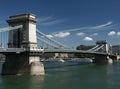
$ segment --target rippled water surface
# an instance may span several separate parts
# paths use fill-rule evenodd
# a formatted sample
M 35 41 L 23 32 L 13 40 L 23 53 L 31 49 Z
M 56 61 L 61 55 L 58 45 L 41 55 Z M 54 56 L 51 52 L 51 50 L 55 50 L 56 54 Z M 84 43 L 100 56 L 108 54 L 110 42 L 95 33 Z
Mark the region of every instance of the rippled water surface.
M 111 65 L 93 64 L 82 65 L 72 66 L 68 66 L 57 68 L 52 68 L 46 69 L 46 75 L 44 76 L 0 76 L 0 89 L 120 89 L 120 63 L 115 63 Z

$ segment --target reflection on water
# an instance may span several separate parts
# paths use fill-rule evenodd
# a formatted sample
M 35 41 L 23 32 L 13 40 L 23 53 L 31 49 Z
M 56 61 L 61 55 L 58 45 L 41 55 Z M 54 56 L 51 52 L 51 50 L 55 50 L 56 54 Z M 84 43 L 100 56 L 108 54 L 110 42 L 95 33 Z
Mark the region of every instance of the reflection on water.
M 0 89 L 43 89 L 44 77 L 46 76 L 1 76 L 0 74 Z M 0 72 L 1 70 L 2 67 L 0 67 Z M 2 66 L 2 64 L 1 62 L 0 65 L 1 66 Z
M 119 89 L 120 87 L 120 68 L 120 63 L 114 63 L 116 64 L 107 65 L 89 64 L 85 65 L 73 66 L 69 66 L 57 68 L 47 69 L 46 71 L 46 75 L 44 76 L 0 76 L 0 89 Z
M 119 89 L 120 85 L 120 76 L 119 78 L 120 74 L 120 62 L 118 63 L 116 63 L 112 65 L 107 66 L 107 80 L 108 88 L 111 89 Z
M 38 89 L 43 89 L 44 77 L 42 76 L 4 76 L 2 79 L 2 88 L 1 87 L 0 85 L 0 89 Z
M 29 89 L 43 89 L 44 81 L 44 76 L 31 76 L 30 78 L 30 82 L 29 87 L 30 85 Z
M 2 71 L 2 64 L 5 62 L 0 62 L 0 75 Z

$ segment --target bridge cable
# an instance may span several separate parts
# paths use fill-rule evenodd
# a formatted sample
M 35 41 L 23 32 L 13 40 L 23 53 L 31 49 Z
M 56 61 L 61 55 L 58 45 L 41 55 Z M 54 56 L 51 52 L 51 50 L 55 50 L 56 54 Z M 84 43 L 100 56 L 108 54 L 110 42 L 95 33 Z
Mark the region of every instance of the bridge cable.
M 96 46 L 86 51 L 91 51 L 97 48 L 99 45 L 96 45 Z
M 101 46 L 94 50 L 93 51 L 95 52 L 102 48 L 104 45 L 101 45 Z
M 43 42 L 53 47 L 57 48 L 59 47 L 51 44 L 50 44 L 46 41 L 38 37 L 37 38 L 38 40 Z
M 36 30 L 39 34 L 43 36 L 49 40 L 53 42 L 61 47 L 70 48 L 66 46 L 52 39 L 48 37 L 44 34 L 38 30 Z

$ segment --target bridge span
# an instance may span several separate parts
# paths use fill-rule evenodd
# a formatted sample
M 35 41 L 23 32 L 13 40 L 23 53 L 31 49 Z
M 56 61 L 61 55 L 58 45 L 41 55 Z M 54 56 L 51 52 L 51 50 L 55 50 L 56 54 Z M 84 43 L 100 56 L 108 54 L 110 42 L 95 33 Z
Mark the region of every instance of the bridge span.
M 70 53 L 77 54 L 94 54 L 95 56 L 95 62 L 110 62 L 108 61 L 116 58 L 116 56 L 112 54 L 112 50 L 111 50 L 110 46 L 107 41 L 98 41 L 96 42 L 96 46 L 90 49 L 86 50 L 78 50 L 72 49 L 67 46 L 48 37 L 43 33 L 40 30 L 36 29 L 36 24 L 37 20 L 35 15 L 33 14 L 20 14 L 22 15 L 18 15 L 10 16 L 8 20 L 7 21 L 10 27 L 0 28 L 0 50 L 0 54 L 4 54 L 6 57 L 5 63 L 3 65 L 2 70 L 2 74 L 5 75 L 14 75 L 21 74 L 40 75 L 44 75 L 44 65 L 41 63 L 40 56 L 44 54 L 51 53 L 63 53 L 72 54 Z

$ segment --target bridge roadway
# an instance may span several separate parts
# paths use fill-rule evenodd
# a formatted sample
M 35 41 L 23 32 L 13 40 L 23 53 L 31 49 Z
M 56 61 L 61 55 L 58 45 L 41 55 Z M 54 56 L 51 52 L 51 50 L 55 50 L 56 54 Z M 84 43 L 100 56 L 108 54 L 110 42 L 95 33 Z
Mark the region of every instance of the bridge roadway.
M 0 48 L 0 53 L 20 53 L 28 51 L 27 49 L 21 48 Z M 35 50 L 31 49 L 29 51 L 32 52 L 42 52 L 44 50 L 40 49 L 33 49 Z
M 111 55 L 106 53 L 101 52 L 97 52 L 84 50 L 80 50 L 70 49 L 45 49 L 44 52 L 47 53 L 79 53 L 90 54 L 94 54 L 107 55 Z
M 92 54 L 105 55 L 109 55 L 113 56 L 115 55 L 101 52 L 88 51 L 86 50 L 82 50 L 68 49 L 43 49 L 45 50 L 41 49 L 30 49 L 29 51 L 31 52 L 38 52 L 42 53 L 40 52 L 47 53 L 79 53 L 88 54 Z M 2 54 L 7 53 L 11 53 L 9 52 L 14 53 L 20 53 L 28 51 L 27 49 L 22 48 L 0 48 L 0 53 L 4 53 Z

